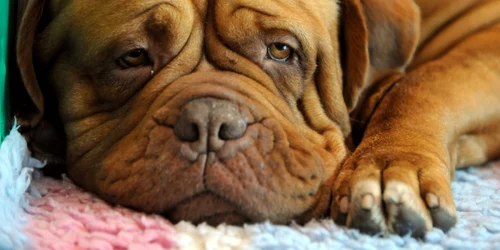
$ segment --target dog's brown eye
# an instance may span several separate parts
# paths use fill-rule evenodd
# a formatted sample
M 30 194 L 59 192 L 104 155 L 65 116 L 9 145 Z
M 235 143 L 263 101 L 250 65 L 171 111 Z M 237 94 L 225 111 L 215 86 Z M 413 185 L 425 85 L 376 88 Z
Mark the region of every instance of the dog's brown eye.
M 122 67 L 127 68 L 138 67 L 143 66 L 149 63 L 149 59 L 147 55 L 147 52 L 143 49 L 135 49 L 126 53 L 126 54 L 119 58 L 118 62 Z
M 274 43 L 268 46 L 268 55 L 270 59 L 280 62 L 285 62 L 290 58 L 293 53 L 293 49 L 289 46 L 287 44 L 279 43 Z

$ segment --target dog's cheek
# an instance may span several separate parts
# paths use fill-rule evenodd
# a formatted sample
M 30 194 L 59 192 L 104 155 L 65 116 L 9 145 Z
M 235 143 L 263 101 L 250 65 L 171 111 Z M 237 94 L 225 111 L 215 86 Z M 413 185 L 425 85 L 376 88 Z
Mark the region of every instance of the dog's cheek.
M 303 75 L 299 69 L 293 65 L 284 65 L 283 63 L 273 62 L 268 60 L 267 62 L 264 62 L 262 66 L 264 70 L 273 80 L 275 85 L 279 92 L 281 98 L 283 98 L 291 109 L 294 114 L 298 119 L 302 119 L 302 116 L 298 110 L 297 101 L 303 95 L 304 87 Z
M 60 117 L 63 122 L 82 115 L 88 107 L 87 103 L 94 103 L 97 101 L 95 92 L 89 79 L 83 78 L 78 74 L 78 70 L 74 68 L 71 63 L 63 58 L 59 58 L 50 72 L 49 80 L 56 95 L 59 105 L 59 109 Z
M 108 201 L 147 212 L 162 213 L 170 206 L 179 202 L 200 192 L 200 172 L 202 168 L 203 157 L 193 162 L 179 156 L 180 143 L 170 128 L 156 125 L 151 119 L 133 131 L 113 146 L 101 161 L 100 167 L 94 170 L 95 190 Z M 199 183 L 193 186 L 189 183 Z
M 95 87 L 95 92 L 101 102 L 108 102 L 112 105 L 113 104 L 121 105 L 126 100 L 139 91 L 152 77 L 150 67 L 142 67 L 137 69 L 129 69 L 125 70 L 117 69 L 107 69 L 101 72 L 94 77 L 91 77 L 96 81 L 92 83 Z

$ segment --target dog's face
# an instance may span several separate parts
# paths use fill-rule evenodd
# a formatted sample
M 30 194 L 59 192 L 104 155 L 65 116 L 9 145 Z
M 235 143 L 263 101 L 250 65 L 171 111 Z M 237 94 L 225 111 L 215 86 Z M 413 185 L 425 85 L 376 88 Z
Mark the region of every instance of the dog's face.
M 44 124 L 40 119 L 55 113 L 65 129 L 67 173 L 76 183 L 112 202 L 149 212 L 163 214 L 174 221 L 180 220 L 236 223 L 267 220 L 283 224 L 292 220 L 302 222 L 325 214 L 330 204 L 332 183 L 347 152 L 344 141 L 350 132 L 349 112 L 354 110 L 372 81 L 406 65 L 414 51 L 416 39 L 409 27 L 418 22 L 410 0 L 398 1 L 397 5 L 378 0 L 342 0 L 343 25 L 339 22 L 340 4 L 332 0 L 235 0 L 231 1 L 205 0 L 112 0 L 28 0 L 18 34 L 17 58 L 25 87 L 39 115 L 32 116 L 31 125 Z M 339 40 L 347 46 L 341 50 Z
M 50 20 L 37 39 L 35 54 L 46 67 L 48 81 L 55 92 L 59 105 L 59 115 L 66 131 L 68 175 L 76 183 L 98 194 L 111 202 L 150 212 L 163 214 L 174 221 L 181 220 L 236 223 L 267 220 L 282 223 L 295 219 L 300 221 L 324 214 L 329 207 L 333 177 L 345 155 L 344 136 L 348 130 L 346 106 L 343 102 L 337 36 L 339 10 L 336 1 L 325 0 L 305 1 L 210 1 L 118 0 L 110 1 L 90 0 L 68 1 L 47 2 L 45 15 Z

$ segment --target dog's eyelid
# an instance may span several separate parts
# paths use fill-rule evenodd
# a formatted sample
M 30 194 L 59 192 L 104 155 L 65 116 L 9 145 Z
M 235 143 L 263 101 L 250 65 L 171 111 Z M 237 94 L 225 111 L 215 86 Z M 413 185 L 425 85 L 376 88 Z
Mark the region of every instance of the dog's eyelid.
M 123 69 L 136 68 L 151 65 L 152 61 L 147 50 L 143 48 L 136 48 L 131 50 L 130 50 L 120 56 L 116 61 L 117 64 Z
M 300 45 L 300 39 L 293 33 L 289 31 L 285 30 L 269 30 L 263 32 L 264 39 L 265 43 L 269 44 L 274 43 L 281 43 L 286 44 L 295 49 L 299 49 Z
M 127 36 L 125 35 L 119 39 L 113 39 L 108 43 L 104 45 L 98 50 L 101 54 L 105 54 L 111 58 L 114 58 L 114 60 L 118 60 L 119 58 L 132 51 L 137 50 L 142 50 L 146 51 L 149 57 L 150 49 L 150 42 L 147 37 L 140 35 L 134 34 Z

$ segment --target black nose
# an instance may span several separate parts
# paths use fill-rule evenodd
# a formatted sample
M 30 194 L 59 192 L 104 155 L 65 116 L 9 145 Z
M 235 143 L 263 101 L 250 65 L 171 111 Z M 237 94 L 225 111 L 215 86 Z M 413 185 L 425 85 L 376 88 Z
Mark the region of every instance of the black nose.
M 185 105 L 181 111 L 181 114 L 174 127 L 175 134 L 180 140 L 190 142 L 196 142 L 207 146 L 207 151 L 217 151 L 223 146 L 225 141 L 235 139 L 242 137 L 247 128 L 247 124 L 236 104 L 230 101 L 211 98 L 203 98 L 194 100 Z

